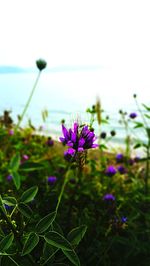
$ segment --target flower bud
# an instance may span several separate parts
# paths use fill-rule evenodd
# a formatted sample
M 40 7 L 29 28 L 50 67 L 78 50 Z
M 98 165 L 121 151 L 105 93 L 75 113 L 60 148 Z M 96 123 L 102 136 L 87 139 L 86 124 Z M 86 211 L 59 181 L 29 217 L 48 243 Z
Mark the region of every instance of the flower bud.
M 36 62 L 36 64 L 37 68 L 41 71 L 46 68 L 47 64 L 45 60 L 42 59 L 38 59 Z

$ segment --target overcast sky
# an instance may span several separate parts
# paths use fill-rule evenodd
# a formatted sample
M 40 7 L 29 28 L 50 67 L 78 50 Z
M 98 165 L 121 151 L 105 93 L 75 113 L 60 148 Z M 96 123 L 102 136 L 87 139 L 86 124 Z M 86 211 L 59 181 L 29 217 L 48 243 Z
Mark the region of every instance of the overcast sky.
M 124 1 L 120 0 L 89 0 L 23 0 L 0 0 L 0 65 L 11 65 L 32 66 L 37 58 L 42 57 L 48 61 L 49 66 L 68 65 L 100 65 L 106 67 L 116 67 L 126 69 L 150 69 L 150 1 L 140 0 L 128 0 Z
M 139 0 L 82 0 L 0 0 L 0 65 L 13 65 L 25 67 L 34 67 L 36 59 L 43 58 L 47 61 L 50 68 L 68 66 L 74 66 L 99 67 L 98 80 L 100 75 L 104 79 L 103 82 L 99 81 L 99 88 L 105 88 L 103 84 L 107 83 L 105 86 L 115 89 L 117 94 L 120 88 L 128 90 L 132 88 L 133 92 L 139 89 L 141 92 L 147 93 L 147 98 L 150 84 L 150 0 Z

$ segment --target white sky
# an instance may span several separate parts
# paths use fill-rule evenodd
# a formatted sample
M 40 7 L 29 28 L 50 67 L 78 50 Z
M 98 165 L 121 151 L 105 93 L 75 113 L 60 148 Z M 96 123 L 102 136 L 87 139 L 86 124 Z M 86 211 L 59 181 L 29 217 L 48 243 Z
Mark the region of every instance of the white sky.
M 31 67 L 35 65 L 35 60 L 39 58 L 43 58 L 47 61 L 50 68 L 53 67 L 68 65 L 75 66 L 92 66 L 97 65 L 102 67 L 102 69 L 107 69 L 110 74 L 112 81 L 112 86 L 118 86 L 118 90 L 123 83 L 123 89 L 131 87 L 133 91 L 138 87 L 148 91 L 150 86 L 150 0 L 69 0 L 0 0 L 0 65 L 15 65 L 25 67 Z
M 42 57 L 48 61 L 49 66 L 68 65 L 100 65 L 110 67 L 116 67 L 126 69 L 150 69 L 150 1 L 126 0 L 125 1 L 119 0 L 89 0 L 35 0 L 0 0 L 0 65 L 6 64 L 13 65 L 32 66 L 37 58 Z

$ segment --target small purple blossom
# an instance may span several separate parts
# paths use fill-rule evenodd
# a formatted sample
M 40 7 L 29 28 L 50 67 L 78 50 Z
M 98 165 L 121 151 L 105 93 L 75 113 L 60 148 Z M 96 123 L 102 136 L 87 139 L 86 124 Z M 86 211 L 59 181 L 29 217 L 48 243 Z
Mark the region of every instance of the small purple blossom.
M 129 116 L 132 120 L 133 119 L 137 117 L 137 114 L 134 112 L 132 114 L 131 112 Z
M 128 164 L 132 166 L 135 162 L 134 159 L 130 158 L 128 161 Z
M 9 175 L 6 177 L 7 181 L 11 181 L 13 177 L 12 175 Z
M 94 132 L 89 129 L 88 126 L 83 126 L 80 130 L 79 128 L 79 124 L 76 122 L 75 121 L 73 128 L 74 129 L 71 129 L 67 130 L 65 126 L 62 123 L 62 129 L 63 137 L 60 137 L 60 141 L 64 144 L 65 144 L 70 148 L 71 148 L 76 152 L 81 152 L 87 149 L 99 147 L 97 146 L 99 145 L 94 143 L 96 139 Z M 70 153 L 70 152 L 71 151 L 67 152 Z
M 23 160 L 25 160 L 25 161 L 29 159 L 29 156 L 25 154 L 22 156 Z
M 108 201 L 115 201 L 115 197 L 111 194 L 106 194 L 103 196 L 103 200 Z
M 4 204 L 4 206 L 7 211 L 12 210 L 13 206 L 10 206 L 6 204 Z
M 115 175 L 117 171 L 115 167 L 111 165 L 109 166 L 108 166 L 105 172 L 106 175 L 110 177 L 114 176 Z
M 64 151 L 64 156 L 65 160 L 69 162 L 72 161 L 75 154 L 75 150 L 72 148 L 70 148 L 66 151 Z
M 123 162 L 124 161 L 124 157 L 122 153 L 120 153 L 116 155 L 116 162 L 119 163 Z
M 125 174 L 126 172 L 126 170 L 124 166 L 118 166 L 118 168 L 117 169 L 120 174 Z
M 50 147 L 54 145 L 54 142 L 51 137 L 48 137 L 47 142 L 46 140 L 46 144 Z
M 12 129 L 10 129 L 8 133 L 10 136 L 14 135 L 14 130 Z
M 121 218 L 121 222 L 124 223 L 128 222 L 127 221 L 127 217 L 123 216 Z
M 51 185 L 55 184 L 56 180 L 57 182 L 57 177 L 55 176 L 49 176 L 47 179 L 48 183 Z

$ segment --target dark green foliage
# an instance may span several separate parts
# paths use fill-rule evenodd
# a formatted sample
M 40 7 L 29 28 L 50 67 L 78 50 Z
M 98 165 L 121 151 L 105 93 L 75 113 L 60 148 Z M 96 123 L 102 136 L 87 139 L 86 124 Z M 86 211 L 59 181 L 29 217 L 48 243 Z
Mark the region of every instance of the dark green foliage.
M 65 146 L 61 146 L 59 142 L 54 142 L 54 146 L 47 146 L 47 137 L 36 135 L 33 127 L 23 129 L 19 131 L 19 126 L 13 136 L 8 135 L 9 125 L 1 119 L 0 128 L 0 166 L 1 170 L 0 179 L 0 265 L 5 266 L 23 265 L 68 266 L 74 265 L 91 266 L 128 266 L 132 265 L 141 266 L 150 266 L 150 198 L 149 193 L 150 181 L 150 148 L 149 109 L 148 105 L 143 105 L 144 110 L 140 120 L 138 116 L 132 121 L 125 112 L 121 111 L 121 121 L 125 128 L 125 149 L 121 151 L 123 154 L 123 161 L 117 163 L 116 156 L 120 151 L 111 152 L 108 148 L 112 135 L 107 132 L 106 138 L 99 138 L 99 149 L 88 154 L 84 161 L 85 165 L 80 168 L 76 161 L 70 164 L 62 158 Z M 95 122 L 97 111 L 94 105 L 86 111 L 91 115 L 90 125 L 92 129 Z M 100 131 L 103 132 L 103 127 L 108 121 L 102 117 L 105 111 L 101 110 L 99 120 Z M 106 168 L 111 165 L 116 168 L 116 174 L 112 176 L 106 175 Z M 141 129 L 145 135 L 145 139 L 134 137 L 130 132 L 137 132 Z M 56 183 L 48 183 L 48 177 L 56 177 Z M 138 149 L 142 149 L 142 157 L 136 158 L 136 151 L 138 155 Z M 125 172 L 121 173 L 117 168 L 121 166 L 125 168 Z M 28 155 L 28 159 L 23 161 L 23 155 Z M 12 180 L 6 178 L 12 174 Z M 115 139 L 117 134 L 112 137 Z

